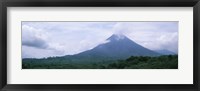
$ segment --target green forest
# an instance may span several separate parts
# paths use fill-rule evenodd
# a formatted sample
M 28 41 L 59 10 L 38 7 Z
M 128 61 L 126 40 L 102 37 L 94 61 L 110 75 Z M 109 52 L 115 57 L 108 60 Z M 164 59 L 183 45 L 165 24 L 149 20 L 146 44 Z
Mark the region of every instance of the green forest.
M 108 60 L 96 61 L 92 60 L 86 61 L 68 61 L 67 59 L 60 57 L 52 57 L 40 59 L 28 58 L 30 59 L 23 59 L 22 62 L 22 69 L 178 69 L 178 55 L 163 55 L 161 56 L 152 57 L 148 56 L 132 56 L 124 60 Z

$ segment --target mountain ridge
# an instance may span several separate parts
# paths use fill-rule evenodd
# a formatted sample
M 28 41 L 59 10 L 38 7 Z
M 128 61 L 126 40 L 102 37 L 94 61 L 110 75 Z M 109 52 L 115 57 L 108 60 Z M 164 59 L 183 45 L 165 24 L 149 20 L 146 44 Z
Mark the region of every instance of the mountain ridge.
M 100 44 L 93 48 L 89 50 L 73 55 L 66 55 L 65 57 L 70 59 L 73 60 L 82 60 L 87 59 L 85 60 L 96 59 L 104 60 L 113 59 L 125 59 L 131 56 L 159 56 L 160 54 L 144 47 L 138 44 L 130 39 L 124 35 L 118 35 L 114 34 L 105 40 L 109 42 L 107 42 L 102 44 Z

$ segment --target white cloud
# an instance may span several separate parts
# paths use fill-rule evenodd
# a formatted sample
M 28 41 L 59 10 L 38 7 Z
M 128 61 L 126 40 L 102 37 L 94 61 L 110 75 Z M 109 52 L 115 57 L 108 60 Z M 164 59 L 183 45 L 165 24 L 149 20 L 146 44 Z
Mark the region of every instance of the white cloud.
M 23 32 L 22 33 L 22 45 L 26 45 L 27 46 L 40 48 L 44 49 L 48 47 L 48 45 L 45 40 L 46 40 L 46 37 L 44 33 L 42 33 L 42 31 L 38 29 L 38 30 L 32 27 L 31 27 L 24 25 L 22 27 Z
M 134 41 L 143 46 L 152 50 L 160 50 L 164 49 L 177 53 L 178 51 L 178 22 L 121 22 L 117 24 L 116 25 L 113 29 L 115 30 L 115 34 L 123 34 L 127 36 Z
M 40 58 L 44 57 L 53 56 L 61 56 L 65 55 L 76 54 L 83 51 L 91 49 L 100 44 L 107 43 L 106 39 L 112 35 L 113 33 L 116 34 L 121 35 L 121 34 L 125 35 L 130 38 L 130 39 L 143 46 L 153 50 L 166 49 L 177 53 L 178 49 L 178 22 L 22 22 L 22 40 L 23 58 L 30 57 Z

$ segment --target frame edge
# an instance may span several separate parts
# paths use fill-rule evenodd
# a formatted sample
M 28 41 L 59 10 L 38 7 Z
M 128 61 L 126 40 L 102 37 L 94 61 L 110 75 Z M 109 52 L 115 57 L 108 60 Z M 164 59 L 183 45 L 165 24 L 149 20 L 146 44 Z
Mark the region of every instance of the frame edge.
M 193 24 L 194 28 L 194 34 L 193 32 L 194 38 L 194 49 L 193 48 L 194 52 L 194 56 L 193 57 L 197 59 L 194 59 L 194 63 L 193 64 L 195 68 L 193 69 L 194 71 L 194 77 L 193 75 L 194 79 L 193 77 L 195 87 L 198 89 L 200 88 L 200 83 L 199 85 L 200 76 L 199 78 L 200 74 L 199 70 L 200 68 L 200 64 L 199 60 L 200 60 L 199 54 L 200 50 L 199 46 L 200 44 L 200 35 L 199 37 L 200 33 L 199 31 L 200 29 L 200 25 L 199 27 L 200 21 L 200 0 L 199 3 L 198 1 L 194 7 L 193 14 L 194 14 L 193 17 L 194 15 L 193 19 L 194 25 Z M 195 48 L 197 50 L 194 50 Z
M 0 76 L 0 89 L 4 88 L 8 89 L 11 88 L 12 85 L 8 85 L 7 82 L 7 62 L 6 64 L 7 58 L 7 25 L 7 11 L 6 6 L 7 8 L 7 3 L 1 1 L 0 8 L 0 21 L 1 19 L 0 26 L 1 29 L 0 34 L 1 36 L 0 45 L 1 43 L 0 48 L 1 53 L 0 58 L 1 61 L 0 62 L 1 67 L 0 68 L 1 73 Z M 200 51 L 200 47 L 199 49 L 198 47 L 200 44 L 199 40 L 200 36 L 199 37 L 200 33 L 198 30 L 200 30 L 200 26 L 197 25 L 200 23 L 200 17 L 199 19 L 200 13 L 200 1 L 194 5 L 194 12 L 193 10 L 194 15 L 193 19 L 194 25 L 194 29 L 193 33 L 194 37 L 193 41 L 194 41 L 193 45 L 195 50 L 194 51 L 194 56 L 193 54 L 194 59 L 194 63 L 193 63 L 195 67 L 194 72 L 194 87 L 199 90 L 199 83 L 197 82 L 200 82 L 199 79 L 200 77 L 198 77 L 200 74 L 198 65 L 200 65 L 199 59 L 198 55 Z M 45 88 L 46 86 L 37 86 L 40 88 Z M 32 86 L 27 86 L 27 88 L 30 87 Z M 93 88 L 95 87 L 98 88 L 95 85 Z M 14 85 L 12 86 L 16 86 L 18 85 Z M 52 85 L 47 86 L 47 87 L 51 86 Z M 170 87 L 174 89 L 176 88 Z M 53 4 L 52 2 L 50 5 Z M 149 89 L 144 90 L 146 91 Z M 14 5 L 16 4 L 14 3 L 13 3 Z M 170 88 L 169 91 L 171 91 Z M 25 2 L 24 4 L 26 4 Z M 11 4 L 12 6 L 12 3 Z M 198 61 L 195 61 L 196 60 Z

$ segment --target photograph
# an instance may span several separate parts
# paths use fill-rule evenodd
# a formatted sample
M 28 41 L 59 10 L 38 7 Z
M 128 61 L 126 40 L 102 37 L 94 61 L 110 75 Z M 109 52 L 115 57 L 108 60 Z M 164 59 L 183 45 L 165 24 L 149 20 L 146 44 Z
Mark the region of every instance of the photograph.
M 199 91 L 199 70 L 200 61 L 199 50 L 200 45 L 199 41 L 200 17 L 200 0 L 113 0 L 39 0 L 3 0 L 0 4 L 1 37 L 0 46 L 1 44 L 0 81 L 0 90 L 3 91 L 28 91 L 39 90 L 66 91 L 70 90 L 79 91 L 83 90 L 96 91 L 104 90 L 129 91 L 190 91 Z
M 178 69 L 178 27 L 179 21 L 21 21 L 21 47 L 22 69 Z

